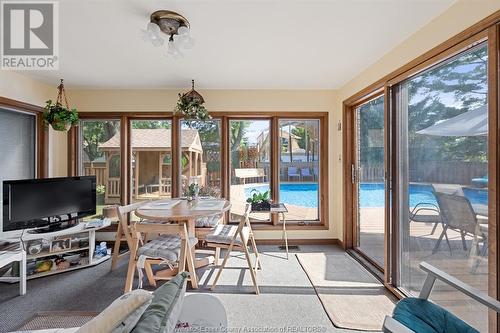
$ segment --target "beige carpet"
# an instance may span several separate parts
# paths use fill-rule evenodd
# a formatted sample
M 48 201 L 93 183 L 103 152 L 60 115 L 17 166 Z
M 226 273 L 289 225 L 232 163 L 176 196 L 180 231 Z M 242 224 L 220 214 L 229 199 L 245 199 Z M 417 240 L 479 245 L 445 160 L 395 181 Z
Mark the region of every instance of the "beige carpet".
M 392 313 L 396 299 L 385 289 L 383 285 L 352 257 L 345 253 L 337 254 L 317 253 L 309 254 L 296 254 L 299 261 L 314 287 L 329 317 L 335 326 L 342 328 L 372 331 L 381 330 L 384 318 Z

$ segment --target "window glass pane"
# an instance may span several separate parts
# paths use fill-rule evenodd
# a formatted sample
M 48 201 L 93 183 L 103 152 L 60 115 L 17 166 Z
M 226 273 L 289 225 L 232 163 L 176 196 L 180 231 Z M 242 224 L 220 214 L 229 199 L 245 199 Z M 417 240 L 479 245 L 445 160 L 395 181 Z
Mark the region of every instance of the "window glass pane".
M 132 202 L 154 199 L 167 198 L 171 198 L 172 150 L 171 120 L 131 120 L 131 170 L 131 190 Z
M 400 208 L 400 286 L 416 295 L 422 286 L 424 275 L 417 265 L 424 260 L 484 292 L 488 292 L 488 173 L 488 162 L 487 145 L 488 139 L 487 80 L 487 46 L 482 44 L 404 82 L 398 90 L 400 110 L 396 113 L 400 116 L 400 190 L 402 194 Z M 481 331 L 487 331 L 487 309 L 455 290 L 438 284 L 431 295 L 432 299 L 453 312 Z
M 2 202 L 3 189 L 2 186 L 4 180 L 28 179 L 35 178 L 36 162 L 36 129 L 35 131 L 36 118 L 34 115 L 0 109 L 0 157 L 0 188 L 0 202 Z M 3 214 L 2 209 L 3 205 L 0 205 L 0 232 L 2 229 L 2 222 Z
M 120 204 L 121 186 L 121 166 L 120 143 L 120 120 L 82 120 L 80 123 L 80 174 L 85 176 L 92 175 L 96 175 L 97 193 L 97 201 L 96 214 L 100 216 L 104 205 L 115 204 Z
M 221 143 L 220 128 L 220 120 L 209 120 L 207 121 L 181 121 L 182 159 L 181 158 L 182 167 L 182 192 L 184 196 L 186 195 L 187 185 L 194 182 L 198 184 L 200 189 L 199 196 L 221 197 L 221 162 L 220 147 Z
M 319 217 L 319 194 L 320 162 L 319 149 L 320 145 L 319 120 L 307 120 L 281 119 L 279 123 L 280 153 L 280 172 L 279 201 L 287 206 L 289 212 L 285 215 L 288 220 L 311 221 L 318 221 Z
M 232 204 L 230 218 L 233 221 L 238 221 L 243 215 L 247 198 L 257 191 L 262 193 L 270 190 L 270 139 L 269 134 L 270 124 L 270 120 L 230 120 L 229 125 L 230 147 L 230 199 Z M 251 218 L 258 221 L 269 221 L 269 214 L 262 214 L 252 214 Z
M 355 209 L 357 213 L 357 245 L 361 251 L 383 267 L 384 261 L 384 231 L 385 195 L 384 172 L 384 97 L 381 96 L 362 105 L 356 109 L 356 171 L 358 176 L 356 180 L 357 205 Z

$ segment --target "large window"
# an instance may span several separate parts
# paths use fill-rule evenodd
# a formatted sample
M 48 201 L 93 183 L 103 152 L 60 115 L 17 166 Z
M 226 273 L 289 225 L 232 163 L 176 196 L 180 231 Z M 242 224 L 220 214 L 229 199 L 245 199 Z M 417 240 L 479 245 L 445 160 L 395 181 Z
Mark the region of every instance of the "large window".
M 104 113 L 101 119 L 93 119 L 82 113 L 79 129 L 79 146 L 77 150 L 79 161 L 79 175 L 96 175 L 98 183 L 98 215 L 105 205 L 185 196 L 187 185 L 197 183 L 200 189 L 199 196 L 228 198 L 231 203 L 229 222 L 239 221 L 244 212 L 246 201 L 253 193 L 269 191 L 272 200 L 285 203 L 290 209 L 286 219 L 298 225 L 326 223 L 326 205 L 321 204 L 322 198 L 327 198 L 327 169 L 323 165 L 327 151 L 327 143 L 319 138 L 327 136 L 327 113 L 284 118 L 271 114 L 262 114 L 253 119 L 247 115 L 225 114 L 206 121 L 177 119 L 160 116 L 141 117 L 128 113 L 119 114 L 119 119 L 106 119 Z M 280 223 L 279 219 L 267 213 L 256 213 L 251 215 L 252 221 L 270 225 Z M 174 166 L 176 160 L 179 164 L 178 170 Z M 126 169 L 127 179 L 122 179 Z M 109 117 L 118 117 L 116 113 Z
M 87 176 L 92 175 L 96 175 L 97 193 L 97 205 L 96 214 L 101 214 L 103 206 L 113 204 L 121 203 L 121 177 L 120 124 L 120 120 L 82 120 L 80 126 L 80 153 L 79 174 Z
M 247 198 L 251 196 L 255 191 L 261 192 L 270 191 L 270 165 L 271 147 L 270 124 L 270 120 L 229 120 L 230 142 L 230 198 L 232 206 L 231 209 L 231 220 L 239 220 L 243 215 Z M 269 214 L 252 214 L 251 218 L 260 221 L 269 221 Z
M 465 282 L 487 293 L 488 289 L 488 116 L 487 100 L 488 90 L 487 74 L 488 54 L 486 44 L 481 44 L 401 83 L 396 89 L 398 101 L 399 131 L 398 135 L 399 145 L 399 221 L 399 286 L 416 295 L 422 286 L 425 274 L 418 268 L 419 262 L 426 261 Z M 488 318 L 486 308 L 455 290 L 438 284 L 434 289 L 431 298 L 471 324 L 481 331 L 487 331 Z
M 131 194 L 133 202 L 137 201 L 166 198 L 172 197 L 172 143 L 171 120 L 130 120 L 130 133 L 131 141 L 130 145 L 131 161 Z M 195 136 L 187 136 L 181 140 L 183 154 L 185 152 L 191 153 L 191 149 L 196 138 Z M 187 163 L 193 172 L 194 155 L 190 153 Z
M 4 180 L 28 179 L 35 178 L 36 174 L 36 116 L 32 114 L 11 111 L 4 109 L 0 109 L 0 144 L 0 172 L 0 202 L 2 202 L 2 195 L 3 193 L 2 184 Z M 3 215 L 2 210 L 3 205 L 0 205 L 0 231 L 2 227 L 2 219 Z
M 221 175 L 221 133 L 220 120 L 211 120 L 207 121 L 181 121 L 181 137 L 182 155 L 181 159 L 182 171 L 182 193 L 186 196 L 186 184 L 195 182 L 198 183 L 200 190 L 200 196 L 217 197 L 221 197 L 221 190 L 222 186 Z
M 285 119 L 280 119 L 279 124 L 280 152 L 280 174 L 279 201 L 286 204 L 288 209 L 287 219 L 291 220 L 306 221 L 317 221 L 319 218 L 319 195 L 320 163 L 320 141 L 319 120 Z

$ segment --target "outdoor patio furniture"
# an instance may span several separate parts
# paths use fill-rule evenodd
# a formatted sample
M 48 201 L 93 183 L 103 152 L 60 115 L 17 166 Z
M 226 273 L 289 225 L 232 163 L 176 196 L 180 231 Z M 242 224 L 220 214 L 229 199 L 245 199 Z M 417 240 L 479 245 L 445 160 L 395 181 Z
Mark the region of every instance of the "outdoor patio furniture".
M 491 297 L 479 290 L 434 267 L 426 262 L 422 262 L 419 267 L 428 274 L 418 297 L 408 297 L 403 299 L 397 303 L 392 315 L 386 317 L 382 328 L 383 332 L 400 333 L 404 333 L 415 332 L 419 333 L 426 332 L 478 332 L 473 328 L 459 318 L 428 299 L 430 295 L 436 279 L 441 281 L 487 307 L 500 314 L 500 302 Z
M 215 265 L 218 260 L 217 256 L 221 248 L 227 249 L 226 254 L 222 263 L 220 266 L 210 290 L 214 290 L 221 274 L 231 254 L 232 250 L 238 250 L 243 252 L 245 256 L 256 294 L 259 294 L 259 287 L 257 282 L 256 271 L 262 267 L 259 258 L 255 240 L 249 219 L 249 215 L 252 207 L 248 204 L 246 205 L 244 215 L 237 226 L 233 225 L 218 225 L 215 229 L 213 233 L 206 235 L 205 239 L 207 243 L 207 246 L 215 248 L 216 252 Z M 248 248 L 248 243 L 250 240 L 255 257 L 255 261 L 253 265 Z
M 460 233 L 462 240 L 463 249 L 467 251 L 467 246 L 465 236 L 471 234 L 474 238 L 471 249 L 476 248 L 480 237 L 483 242 L 483 249 L 487 244 L 487 233 L 484 232 L 485 228 L 481 228 L 480 223 L 470 202 L 465 196 L 440 192 L 434 189 L 434 194 L 438 202 L 439 210 L 443 225 L 443 230 L 433 250 L 433 254 L 438 250 L 443 237 L 445 237 L 451 254 L 451 246 L 447 234 L 448 229 L 454 230 Z M 481 253 L 485 253 L 484 249 Z
M 483 188 L 488 186 L 488 175 L 486 175 L 480 178 L 473 178 L 471 181 L 472 185 Z
M 439 223 L 443 223 L 439 214 L 439 207 L 432 203 L 420 202 L 409 212 L 409 223 L 413 222 L 426 223 L 434 224 L 433 228 L 431 231 L 431 235 L 433 235 Z M 433 212 L 430 214 L 426 214 L 426 212 Z
M 290 178 L 297 177 L 300 181 L 300 173 L 299 173 L 297 168 L 295 167 L 288 167 L 288 181 L 290 181 Z
M 314 178 L 314 176 L 310 173 L 310 169 L 308 168 L 302 168 L 301 167 L 300 172 L 302 179 L 307 178 L 315 179 Z
M 313 170 L 314 175 L 315 179 L 319 179 L 319 169 L 318 167 L 314 167 Z
M 245 184 L 247 179 L 252 178 L 256 178 L 262 181 L 263 182 L 265 182 L 266 178 L 265 171 L 263 168 L 237 168 L 239 169 L 235 169 L 235 177 L 240 179 L 240 184 L 241 182 Z

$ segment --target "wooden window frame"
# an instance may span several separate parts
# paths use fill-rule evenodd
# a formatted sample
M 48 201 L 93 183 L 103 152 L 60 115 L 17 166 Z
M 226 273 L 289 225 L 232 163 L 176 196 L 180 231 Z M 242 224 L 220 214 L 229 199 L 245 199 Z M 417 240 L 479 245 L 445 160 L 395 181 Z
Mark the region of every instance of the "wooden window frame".
M 273 139 L 280 119 L 292 119 L 319 120 L 320 132 L 320 172 L 319 187 L 320 195 L 319 202 L 328 202 L 328 145 L 329 141 L 328 124 L 328 112 L 293 112 L 286 114 L 279 112 L 210 112 L 213 119 L 220 120 L 221 140 L 221 196 L 230 200 L 230 183 L 229 121 L 234 120 L 258 120 L 269 119 L 271 135 Z M 80 112 L 80 120 L 121 120 L 121 155 L 126 157 L 121 159 L 121 184 L 122 188 L 121 203 L 126 204 L 130 203 L 131 184 L 128 180 L 128 176 L 131 172 L 130 137 L 131 133 L 130 120 L 156 120 L 163 119 L 172 121 L 172 147 L 178 147 L 180 142 L 181 118 L 170 112 Z M 78 126 L 74 126 L 68 133 L 68 175 L 78 175 L 79 147 Z M 319 221 L 311 224 L 299 225 L 297 221 L 287 220 L 287 230 L 328 230 L 328 218 L 329 204 L 319 206 Z M 270 185 L 274 193 L 279 193 L 279 163 L 275 156 L 279 151 L 279 140 L 271 139 L 271 157 L 270 161 L 271 169 Z M 172 149 L 172 196 L 177 197 L 181 195 L 180 149 Z M 282 230 L 277 215 L 273 214 L 269 222 L 255 224 L 255 229 L 264 230 Z
M 44 111 L 44 108 L 39 106 L 15 100 L 0 96 L 0 108 L 11 110 L 15 112 L 27 113 L 35 116 L 35 176 L 38 178 L 48 178 L 48 147 L 49 143 L 48 128 L 44 122 L 42 115 Z
M 498 192 L 500 188 L 500 80 L 500 11 L 498 11 L 392 72 L 343 101 L 343 121 L 344 127 L 343 136 L 344 144 L 343 148 L 344 162 L 343 173 L 344 179 L 343 186 L 346 197 L 344 204 L 344 227 L 343 244 L 345 249 L 352 249 L 354 244 L 352 231 L 353 223 L 353 201 L 350 183 L 353 149 L 351 140 L 353 133 L 351 119 L 354 107 L 361 102 L 368 100 L 375 94 L 383 91 L 385 98 L 385 143 L 386 187 L 386 204 L 384 248 L 385 258 L 383 282 L 385 286 L 399 298 L 404 296 L 398 288 L 398 255 L 399 251 L 398 232 L 398 220 L 399 177 L 397 165 L 398 158 L 397 153 L 397 115 L 395 89 L 400 83 L 482 42 L 486 42 L 488 47 L 488 96 L 489 130 L 488 152 L 489 168 L 489 219 L 488 288 L 490 296 L 500 300 L 500 215 L 498 211 L 500 204 L 500 196 Z M 499 314 L 489 311 L 489 331 L 500 331 Z

